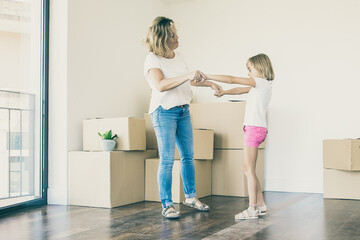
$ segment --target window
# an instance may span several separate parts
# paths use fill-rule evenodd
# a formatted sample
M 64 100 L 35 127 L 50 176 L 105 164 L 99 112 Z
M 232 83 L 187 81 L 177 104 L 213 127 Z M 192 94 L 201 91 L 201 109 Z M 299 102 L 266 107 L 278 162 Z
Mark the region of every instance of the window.
M 0 211 L 16 206 L 24 206 L 34 204 L 46 204 L 47 172 L 47 104 L 48 28 L 49 0 L 0 0 L 0 123 Z

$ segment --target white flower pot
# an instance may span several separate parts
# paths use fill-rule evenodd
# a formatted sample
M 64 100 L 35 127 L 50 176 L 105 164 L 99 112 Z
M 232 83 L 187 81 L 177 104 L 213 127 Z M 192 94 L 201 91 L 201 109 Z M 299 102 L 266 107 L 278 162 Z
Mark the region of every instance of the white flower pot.
M 102 139 L 100 143 L 101 145 L 102 150 L 105 151 L 113 151 L 113 149 L 114 149 L 116 145 L 116 141 L 114 140 L 112 140 Z

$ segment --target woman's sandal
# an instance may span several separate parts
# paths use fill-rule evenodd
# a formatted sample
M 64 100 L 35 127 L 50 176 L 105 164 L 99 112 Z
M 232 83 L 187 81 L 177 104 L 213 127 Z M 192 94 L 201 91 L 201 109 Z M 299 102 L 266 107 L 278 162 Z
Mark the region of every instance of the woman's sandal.
M 165 208 L 162 211 L 162 216 L 168 219 L 175 219 L 180 218 L 180 212 L 176 212 L 175 208 L 173 207 L 175 206 L 169 206 Z
M 262 216 L 267 214 L 267 206 L 266 205 L 262 206 L 258 205 L 257 208 L 258 206 L 258 216 Z
M 252 209 L 250 206 L 249 208 L 240 213 L 236 215 L 235 214 L 235 219 L 238 220 L 245 220 L 254 219 L 258 219 L 258 210 L 256 209 Z
M 210 207 L 207 205 L 201 202 L 197 199 L 195 199 L 192 203 L 188 203 L 185 201 L 182 203 L 186 206 L 192 208 L 194 208 L 202 212 L 206 212 L 210 210 Z

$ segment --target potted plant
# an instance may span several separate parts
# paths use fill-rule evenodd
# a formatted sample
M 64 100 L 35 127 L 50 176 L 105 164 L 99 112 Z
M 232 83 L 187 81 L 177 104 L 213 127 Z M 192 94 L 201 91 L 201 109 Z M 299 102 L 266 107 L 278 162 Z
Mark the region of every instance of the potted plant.
M 108 130 L 110 131 L 107 131 L 103 134 L 102 135 L 99 131 L 98 134 L 101 138 L 101 142 L 100 143 L 103 150 L 104 151 L 111 151 L 115 148 L 116 144 L 116 141 L 113 139 L 117 138 L 117 135 L 112 135 L 112 130 Z

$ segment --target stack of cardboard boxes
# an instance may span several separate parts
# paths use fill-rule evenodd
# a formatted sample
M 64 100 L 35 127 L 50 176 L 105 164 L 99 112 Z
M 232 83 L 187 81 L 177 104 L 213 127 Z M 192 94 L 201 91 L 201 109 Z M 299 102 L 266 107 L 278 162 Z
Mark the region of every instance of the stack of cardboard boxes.
M 144 114 L 144 119 L 133 118 L 87 119 L 83 121 L 83 151 L 69 152 L 69 165 L 70 205 L 76 205 L 110 208 L 141 201 L 160 201 L 157 179 L 159 160 L 157 150 L 157 141 L 149 114 Z M 246 102 L 228 102 L 220 103 L 190 104 L 190 112 L 193 126 L 194 144 L 194 159 L 197 197 L 199 198 L 211 195 L 236 196 L 243 197 L 248 196 L 247 181 L 242 168 L 244 159 L 243 126 Z M 180 171 L 180 156 L 176 148 L 172 184 L 173 202 L 179 203 L 185 200 Z M 100 138 L 97 133 L 102 133 L 109 130 L 118 135 L 116 148 L 110 152 L 102 152 L 100 146 Z M 264 185 L 264 143 L 260 145 L 256 170 L 262 189 Z
M 193 129 L 194 143 L 194 154 L 195 176 L 197 196 L 199 198 L 211 195 L 211 164 L 213 157 L 213 153 L 214 131 L 207 129 Z M 159 158 L 154 158 L 150 159 L 146 159 L 145 168 L 145 201 L 160 201 L 157 178 L 157 174 L 159 162 Z M 182 181 L 180 174 L 180 156 L 176 147 L 175 156 L 175 161 L 173 166 L 172 187 L 172 199 L 174 203 L 179 203 L 185 200 Z M 146 141 L 147 149 L 157 149 L 157 142 L 155 133 L 150 118 L 148 114 L 144 114 L 144 118 L 146 119 Z
M 247 180 L 242 168 L 242 164 L 244 160 L 244 155 L 243 128 L 245 108 L 246 102 L 224 102 L 220 103 L 199 103 L 190 105 L 190 112 L 193 125 L 194 128 L 202 127 L 203 128 L 213 129 L 215 133 L 214 140 L 214 159 L 212 162 L 212 195 L 235 196 L 243 197 L 248 196 L 247 184 Z M 265 142 L 259 146 L 259 151 L 256 171 L 262 190 L 264 185 L 264 150 Z
M 69 152 L 69 188 L 70 204 L 75 205 L 111 208 L 145 200 L 144 191 L 145 191 L 144 170 L 144 163 L 145 159 L 157 156 L 157 150 L 146 150 L 146 143 L 145 120 L 136 118 L 125 117 L 123 118 L 99 119 L 87 119 L 83 121 L 83 151 L 77 151 Z M 110 152 L 103 152 L 100 147 L 100 139 L 98 132 L 103 133 L 108 130 L 112 130 L 112 132 L 118 136 L 116 148 Z
M 323 140 L 323 152 L 324 168 L 323 181 L 324 185 L 323 194 L 324 198 L 356 199 L 360 199 L 360 189 L 357 184 L 360 182 L 360 139 L 344 139 L 340 140 Z

